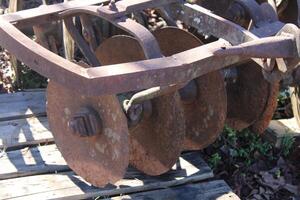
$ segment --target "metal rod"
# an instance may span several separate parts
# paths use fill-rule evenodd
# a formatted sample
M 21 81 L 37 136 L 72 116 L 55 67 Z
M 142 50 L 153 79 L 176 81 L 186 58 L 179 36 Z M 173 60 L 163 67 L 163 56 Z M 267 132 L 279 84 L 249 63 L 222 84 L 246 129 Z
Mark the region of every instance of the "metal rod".
M 44 24 L 50 22 L 54 21 L 59 20 L 59 18 L 58 13 L 59 13 L 68 9 L 79 8 L 77 7 L 92 5 L 101 4 L 109 1 L 107 0 L 91 0 L 85 1 L 79 0 L 75 0 L 67 3 L 61 3 L 50 5 L 45 6 L 41 6 L 36 8 L 26 10 L 18 11 L 18 13 L 5 14 L 0 16 L 0 18 L 15 25 L 17 28 L 31 27 L 34 25 Z
M 161 86 L 155 87 L 148 89 L 144 90 L 133 95 L 129 101 L 124 106 L 124 108 L 126 111 L 133 105 L 139 104 L 144 102 L 166 94 L 171 93 L 178 90 L 186 85 L 186 83 L 182 84 L 179 84 L 167 86 Z
M 225 41 L 218 41 L 167 57 L 153 59 L 127 63 L 85 69 L 56 55 L 37 44 L 27 37 L 15 27 L 0 16 L 0 45 L 7 49 L 26 64 L 39 73 L 68 88 L 77 90 L 83 94 L 91 95 L 114 94 L 131 91 L 137 91 L 152 87 L 161 86 L 167 86 L 178 83 L 183 83 L 213 71 L 215 71 L 246 59 L 244 56 L 240 56 L 232 55 L 224 57 L 216 56 L 212 53 L 224 46 L 232 46 Z M 204 25 L 208 25 L 211 23 L 216 23 L 210 29 L 218 25 L 226 22 L 229 29 L 226 29 L 226 38 L 232 35 L 235 37 L 239 36 L 242 38 L 233 38 L 237 41 L 247 41 L 246 38 L 250 41 L 258 38 L 246 30 L 242 29 L 234 24 L 230 24 L 222 18 L 206 13 L 200 13 L 207 21 L 204 20 Z M 126 22 L 119 20 L 116 24 L 125 29 Z M 231 30 L 238 31 L 238 34 L 227 32 Z M 76 9 L 72 11 L 74 15 L 79 15 Z M 270 36 L 268 32 L 264 32 L 265 36 Z M 133 36 L 138 34 L 131 30 Z M 194 18 L 193 14 L 188 18 Z M 77 10 L 85 10 L 81 8 Z M 22 20 L 26 21 L 26 17 Z
M 64 21 L 65 25 L 69 33 L 73 39 L 77 44 L 79 48 L 90 64 L 95 67 L 96 66 L 100 66 L 100 63 L 93 52 L 92 51 L 89 46 L 80 34 L 78 30 L 76 28 L 73 22 L 72 17 L 68 17 L 64 19 Z
M 173 3 L 179 3 L 183 1 L 181 0 L 122 0 L 122 1 L 115 2 L 113 7 L 110 5 L 100 7 L 97 9 L 100 16 L 101 16 L 108 19 L 114 19 L 118 18 L 123 17 L 127 14 L 137 11 L 140 11 L 149 8 L 161 7 L 161 6 Z
M 228 47 L 224 47 L 213 52 L 214 55 L 219 56 L 224 56 L 233 55 L 244 56 L 250 58 L 292 58 L 296 56 L 297 56 L 297 49 L 293 48 L 295 45 L 295 40 L 293 36 L 289 37 L 285 36 L 277 36 L 273 37 L 269 37 L 258 39 L 248 42 L 235 46 Z

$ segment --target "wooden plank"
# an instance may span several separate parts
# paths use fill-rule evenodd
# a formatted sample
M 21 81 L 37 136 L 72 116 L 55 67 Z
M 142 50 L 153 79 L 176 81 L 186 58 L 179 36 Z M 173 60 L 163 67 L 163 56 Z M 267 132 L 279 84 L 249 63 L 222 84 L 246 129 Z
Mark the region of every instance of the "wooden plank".
M 0 180 L 25 176 L 40 174 L 59 172 L 63 171 L 70 170 L 62 156 L 55 144 L 50 145 L 32 148 L 25 148 L 20 150 L 12 151 L 8 152 L 1 157 L 0 158 Z
M 184 154 L 170 172 L 158 177 L 153 177 L 147 176 L 140 172 L 132 168 L 128 169 L 124 179 L 121 180 L 114 185 L 110 185 L 104 188 L 99 189 L 91 186 L 72 172 L 31 176 L 9 179 L 0 181 L 0 199 L 51 199 L 56 198 L 77 199 L 90 198 L 100 196 L 111 196 L 136 192 L 160 189 L 204 180 L 213 177 L 213 174 L 211 170 L 201 158 L 198 152 Z
M 217 180 L 215 181 L 205 182 L 203 183 L 191 184 L 165 189 L 139 193 L 135 193 L 130 195 L 124 195 L 117 197 L 113 197 L 112 200 L 144 200 L 161 199 L 184 200 L 182 199 L 199 200 L 210 200 L 214 199 L 221 200 L 241 200 L 238 196 L 232 192 L 230 187 L 222 180 Z M 102 199 L 106 198 L 105 196 L 101 197 L 98 198 Z
M 25 176 L 56 172 L 62 171 L 69 170 L 66 163 L 58 149 L 54 143 L 53 145 L 49 145 L 31 148 L 24 148 L 24 149 L 7 152 L 0 158 L 1 167 L 0 168 L 0 180 Z M 200 170 L 209 172 L 210 169 L 199 156 L 198 153 L 185 153 L 181 159 L 180 157 L 180 165 L 176 165 L 174 166 L 172 171 L 167 175 L 163 176 L 168 176 L 173 173 L 179 174 L 184 172 L 183 176 L 189 176 L 194 174 Z M 189 171 L 177 171 L 178 167 L 179 166 L 182 168 L 188 168 Z M 129 174 L 135 173 L 135 171 L 132 167 L 128 169 Z
M 9 94 L 1 94 L 0 97 L 0 121 L 12 120 L 16 119 L 29 117 L 34 116 L 45 116 L 46 114 L 45 104 L 46 104 L 45 92 L 41 91 L 36 91 L 38 92 L 21 92 Z
M 54 140 L 52 134 L 49 130 L 48 122 L 46 117 L 41 117 L 39 118 L 33 117 L 30 118 L 7 121 L 0 121 L 0 149 L 17 149 L 22 148 L 25 146 L 29 146 L 46 143 L 53 142 Z
M 293 136 L 295 139 L 295 143 L 296 145 L 300 145 L 300 128 L 299 128 L 295 117 L 290 119 L 272 120 L 269 125 L 268 129 L 265 132 L 264 138 L 275 145 L 278 149 L 281 145 L 282 138 L 288 135 Z

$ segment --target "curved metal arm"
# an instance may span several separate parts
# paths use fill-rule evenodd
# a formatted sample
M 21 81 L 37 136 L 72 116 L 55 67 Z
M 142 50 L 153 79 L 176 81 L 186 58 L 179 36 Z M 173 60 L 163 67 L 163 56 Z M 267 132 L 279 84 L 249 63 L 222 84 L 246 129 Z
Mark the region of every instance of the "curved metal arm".
M 71 89 L 75 89 L 84 94 L 92 95 L 115 94 L 130 91 L 140 90 L 157 86 L 166 86 L 175 83 L 186 82 L 199 76 L 224 67 L 240 61 L 240 57 L 232 56 L 220 59 L 213 56 L 211 49 L 221 48 L 225 43 L 219 41 L 168 57 L 147 60 L 136 62 L 118 64 L 92 68 L 87 69 L 73 63 L 49 51 L 33 41 L 8 22 L 0 18 L 0 45 L 5 48 L 13 54 L 20 60 L 34 70 L 42 75 L 55 81 Z
M 136 11 L 140 11 L 148 8 L 159 7 L 165 5 L 167 5 L 173 3 L 180 3 L 184 1 L 180 0 L 122 0 L 124 1 L 119 1 L 114 4 L 115 5 L 111 5 L 100 7 L 98 7 L 97 12 L 103 17 L 107 19 L 111 19 L 112 20 L 118 18 L 123 17 L 127 14 Z
M 64 19 L 65 25 L 69 33 L 73 39 L 77 44 L 79 48 L 91 66 L 99 66 L 100 64 L 94 53 L 90 48 L 79 32 L 76 28 L 71 17 L 69 17 Z
M 105 18 L 99 14 L 100 13 L 96 10 L 100 7 L 96 6 L 85 6 L 87 7 L 83 7 L 67 10 L 59 14 L 61 18 L 64 18 L 77 15 L 80 14 L 87 14 L 99 17 L 109 21 L 110 22 L 119 28 L 132 35 L 136 38 L 142 47 L 144 51 L 146 58 L 150 59 L 153 58 L 157 58 L 162 57 L 159 46 L 155 38 L 148 29 L 136 22 L 126 17 L 115 19 L 109 18 Z
M 80 0 L 73 0 L 75 1 L 70 1 L 67 3 L 61 3 L 50 5 L 45 6 L 45 5 L 35 8 L 26 10 L 19 11 L 16 13 L 5 14 L 0 16 L 2 19 L 13 24 L 18 28 L 31 27 L 34 25 L 44 24 L 50 22 L 54 21 L 59 19 L 58 13 L 69 9 L 73 9 L 79 7 L 91 5 L 100 4 L 108 2 L 110 0 L 90 0 L 86 1 Z
M 5 48 L 13 54 L 20 60 L 42 75 L 55 81 L 71 89 L 75 89 L 86 95 L 93 95 L 116 94 L 131 91 L 135 91 L 158 86 L 167 86 L 172 84 L 183 83 L 210 72 L 215 71 L 249 58 L 235 55 L 226 56 L 226 57 L 215 56 L 214 52 L 225 46 L 232 46 L 227 42 L 221 40 L 167 57 L 163 57 L 135 62 L 98 67 L 86 69 L 62 58 L 39 45 L 26 36 L 14 26 L 2 17 L 0 17 L 0 45 Z M 115 22 L 120 27 L 126 28 L 125 25 L 127 20 L 131 23 L 129 19 L 123 19 L 120 21 Z M 137 35 L 137 38 L 143 38 L 143 34 L 134 33 L 135 29 L 131 29 L 133 35 Z M 156 57 L 155 52 L 153 56 L 149 53 L 149 57 Z M 245 31 L 245 33 L 249 36 L 249 32 Z M 93 14 L 95 11 L 93 6 Z M 265 36 L 269 36 L 267 32 Z

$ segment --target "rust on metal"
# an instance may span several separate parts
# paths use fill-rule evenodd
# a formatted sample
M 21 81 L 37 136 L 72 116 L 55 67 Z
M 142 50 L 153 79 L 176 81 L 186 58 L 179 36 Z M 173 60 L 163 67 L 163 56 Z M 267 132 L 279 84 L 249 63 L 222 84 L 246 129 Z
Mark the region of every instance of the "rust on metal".
M 255 121 L 255 123 L 250 126 L 250 128 L 254 133 L 263 134 L 269 125 L 270 122 L 273 118 L 273 116 L 277 108 L 277 100 L 280 89 L 280 85 L 277 81 L 277 83 L 271 84 L 269 84 L 269 92 L 267 102 L 265 106 L 264 110 L 260 117 Z
M 72 16 L 64 19 L 64 23 L 69 33 L 73 39 L 77 44 L 79 48 L 85 57 L 88 61 L 90 65 L 96 67 L 96 66 L 100 66 L 100 62 L 97 59 L 94 53 L 87 43 L 81 35 L 75 26 L 73 22 Z
M 122 1 L 115 2 L 112 6 L 112 4 L 105 6 L 99 7 L 97 10 L 102 17 L 107 18 L 114 19 L 122 17 L 126 15 L 135 11 L 140 11 L 145 9 L 150 8 L 160 7 L 167 4 L 175 3 L 179 3 L 181 1 L 179 0 L 132 0 Z
M 123 177 L 128 165 L 129 157 L 129 146 L 127 121 L 116 96 L 86 96 L 79 93 L 75 90 L 70 90 L 50 80 L 47 90 L 47 109 L 49 124 L 55 139 L 56 144 L 71 169 L 86 180 L 96 186 L 103 186 L 109 183 L 114 183 Z M 98 133 L 88 137 L 81 137 L 73 133 L 73 129 L 69 128 L 68 124 L 81 108 L 86 106 L 92 108 L 98 113 L 101 120 L 102 128 Z
M 223 129 L 226 116 L 227 103 L 225 86 L 223 78 L 219 71 L 216 71 L 194 79 L 194 82 L 196 86 L 196 97 L 182 101 L 181 102 L 184 111 L 186 124 L 186 133 L 184 141 L 184 148 L 187 150 L 192 150 L 201 149 L 212 143 L 216 139 Z M 165 28 L 155 31 L 154 34 L 158 41 L 162 51 L 165 56 L 170 56 L 180 52 L 184 51 L 203 45 L 201 41 L 190 33 L 176 28 L 172 28 Z M 182 93 L 190 87 L 181 89 Z M 188 91 L 185 93 L 192 92 L 193 94 L 193 91 Z
M 176 161 L 183 149 L 202 149 L 214 141 L 221 131 L 225 123 L 238 130 L 248 127 L 257 132 L 263 132 L 269 122 L 276 107 L 276 98 L 279 88 L 279 81 L 292 78 L 294 82 L 299 80 L 297 71 L 300 60 L 300 30 L 296 25 L 284 23 L 278 20 L 275 4 L 263 3 L 259 4 L 254 0 L 234 0 L 231 5 L 221 0 L 223 7 L 216 8 L 215 1 L 201 1 L 201 6 L 178 0 L 123 0 L 119 1 L 99 0 L 75 1 L 36 8 L 0 16 L 0 45 L 33 70 L 50 79 L 47 91 L 48 97 L 47 109 L 50 127 L 54 135 L 57 145 L 70 167 L 78 174 L 96 186 L 102 186 L 116 181 L 122 177 L 129 163 L 149 175 L 157 175 L 168 171 Z M 52 22 L 58 25 L 59 21 L 64 21 L 74 41 L 81 51 L 89 65 L 72 62 L 60 57 L 56 35 L 44 33 Z M 175 28 L 165 28 L 151 33 L 147 28 L 130 17 L 131 14 L 141 15 L 142 10 L 155 7 L 168 24 L 192 27 L 202 36 L 221 39 L 203 45 L 193 34 Z M 91 18 L 98 18 L 122 32 L 123 36 L 114 36 L 103 42 L 99 46 Z M 279 6 L 279 18 L 299 24 L 299 16 L 281 11 Z M 20 30 L 27 27 L 34 28 L 38 43 L 34 42 Z M 287 6 L 297 8 L 299 14 L 300 0 L 288 2 Z M 74 24 L 72 17 L 80 18 L 82 25 L 78 26 Z M 223 77 L 219 71 L 227 72 L 227 66 L 232 73 Z M 203 7 L 213 8 L 213 12 Z
M 264 79 L 262 72 L 260 68 L 255 62 L 249 62 L 244 64 L 237 66 L 237 78 L 234 82 L 230 81 L 226 83 L 228 103 L 228 113 L 226 123 L 231 127 L 238 130 L 241 130 L 248 127 L 253 124 L 256 120 L 260 118 L 262 114 L 269 99 L 269 94 L 271 93 L 272 89 L 269 82 Z
M 185 130 L 183 113 L 179 105 L 179 95 L 176 93 L 173 93 L 155 98 L 151 100 L 151 115 L 145 118 L 144 117 L 134 126 L 130 128 L 130 162 L 133 166 L 147 174 L 152 175 L 159 175 L 169 170 L 176 162 L 182 150 L 182 141 L 184 137 Z M 97 58 L 105 65 L 110 64 L 141 60 L 146 59 L 142 48 L 137 40 L 129 36 L 114 36 L 101 44 L 96 51 Z
M 268 37 L 267 37 L 244 43 L 240 45 L 225 48 L 221 48 L 213 53 L 218 56 L 239 55 L 247 57 L 256 58 L 290 58 L 297 57 L 297 49 L 291 48 L 288 47 L 293 47 L 294 41 L 295 39 L 293 35 L 288 36 Z
M 83 69 L 79 66 L 71 63 L 48 51 L 42 48 L 25 36 L 9 23 L 5 20 L 5 17 L 0 19 L 0 36 L 4 39 L 0 41 L 1 45 L 13 53 L 22 61 L 33 69 L 45 76 L 71 89 L 76 89 L 83 93 L 90 95 L 109 94 L 114 94 L 123 92 L 140 90 L 156 86 L 166 86 L 175 83 L 181 82 L 186 82 L 200 76 L 220 69 L 246 59 L 247 58 L 234 55 L 223 58 L 217 58 L 211 54 L 212 49 L 218 49 L 224 46 L 224 41 L 218 41 L 177 54 L 176 56 L 129 63 L 110 66 L 97 67 L 88 69 Z M 250 40 L 257 39 L 253 34 L 220 17 L 214 16 L 206 10 L 195 8 L 192 12 L 199 12 L 208 19 L 202 27 L 209 27 L 209 20 L 214 19 L 217 24 L 221 24 L 226 22 L 231 32 L 227 34 L 219 35 L 221 37 L 228 38 L 236 32 L 240 33 L 233 38 L 243 38 L 238 41 L 245 41 L 245 37 Z M 114 23 L 120 26 L 127 24 L 126 20 L 120 20 Z M 97 13 L 93 7 L 91 14 Z M 28 59 L 27 55 L 31 55 L 34 59 Z M 265 36 L 274 33 L 264 32 Z M 86 7 L 78 10 L 87 11 Z M 185 3 L 185 8 L 189 5 Z M 175 57 L 180 57 L 180 60 Z M 135 33 L 133 31 L 128 33 Z
M 94 136 L 97 134 L 101 134 L 102 130 L 101 123 L 102 125 L 101 119 L 97 111 L 96 111 L 92 108 L 87 107 L 83 107 L 77 112 L 76 112 L 74 116 L 72 116 L 68 123 L 68 127 L 71 128 L 74 134 L 77 134 L 82 137 L 87 137 Z

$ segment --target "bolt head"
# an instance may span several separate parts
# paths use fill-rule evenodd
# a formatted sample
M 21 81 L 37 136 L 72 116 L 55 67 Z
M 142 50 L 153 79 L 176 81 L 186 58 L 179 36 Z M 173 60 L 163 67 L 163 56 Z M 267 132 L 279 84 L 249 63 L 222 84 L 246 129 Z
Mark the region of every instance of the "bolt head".
M 70 119 L 68 123 L 68 127 L 72 130 L 72 133 L 81 137 L 89 137 L 94 136 L 101 133 L 102 125 L 100 117 L 97 111 L 96 112 L 93 108 L 87 107 L 83 107 Z
M 127 112 L 127 115 L 129 119 L 129 122 L 130 126 L 133 126 L 139 123 L 142 117 L 143 109 L 143 108 L 142 104 L 137 104 L 135 105 L 131 105 Z

